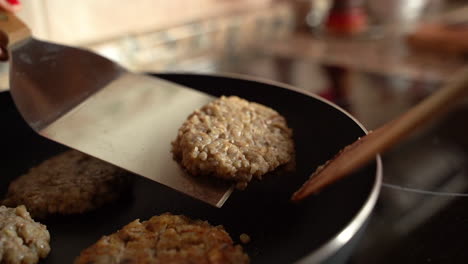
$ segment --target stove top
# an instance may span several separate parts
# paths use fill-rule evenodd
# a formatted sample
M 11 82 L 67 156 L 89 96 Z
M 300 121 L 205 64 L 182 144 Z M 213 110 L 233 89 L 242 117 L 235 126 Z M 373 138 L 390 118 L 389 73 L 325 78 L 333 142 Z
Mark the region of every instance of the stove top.
M 468 111 L 468 107 L 460 107 L 433 126 L 418 133 L 406 142 L 383 156 L 384 172 L 384 181 L 379 200 L 362 239 L 349 263 L 467 263 L 468 253 L 466 249 L 468 229 L 468 139 L 467 135 L 468 125 L 466 118 Z

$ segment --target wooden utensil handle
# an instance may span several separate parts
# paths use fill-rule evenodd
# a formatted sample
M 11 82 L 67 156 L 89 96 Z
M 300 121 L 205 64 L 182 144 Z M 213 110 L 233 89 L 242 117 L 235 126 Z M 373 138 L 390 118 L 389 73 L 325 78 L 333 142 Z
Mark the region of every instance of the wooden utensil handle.
M 441 88 L 432 95 L 399 117 L 372 132 L 345 148 L 331 160 L 317 170 L 303 186 L 293 195 L 292 200 L 297 201 L 301 200 L 340 179 L 366 164 L 378 154 L 383 152 L 402 141 L 412 132 L 437 116 L 443 114 L 468 94 L 468 67 L 461 70 Z
M 0 43 L 3 47 L 8 48 L 14 45 L 31 36 L 31 32 L 29 28 L 17 17 L 13 14 L 0 10 L 0 32 L 4 33 L 7 38 L 6 43 Z M 3 39 L 2 42 L 5 42 Z
M 387 146 L 392 146 L 397 143 L 408 134 L 429 121 L 434 119 L 438 116 L 440 116 L 447 112 L 455 105 L 461 101 L 468 93 L 468 68 L 464 68 L 457 72 L 446 84 L 433 94 L 415 106 L 399 117 L 379 129 L 384 131 L 377 141 L 384 145 L 381 150 L 385 150 Z

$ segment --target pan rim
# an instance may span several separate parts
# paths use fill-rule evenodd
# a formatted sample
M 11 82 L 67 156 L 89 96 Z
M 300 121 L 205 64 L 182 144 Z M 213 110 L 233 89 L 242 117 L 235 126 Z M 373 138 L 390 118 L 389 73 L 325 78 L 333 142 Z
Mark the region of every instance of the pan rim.
M 371 214 L 377 202 L 382 184 L 383 178 L 383 166 L 381 156 L 379 153 L 375 158 L 376 163 L 375 180 L 369 195 L 361 208 L 345 227 L 337 234 L 320 247 L 302 258 L 295 262 L 300 264 L 311 263 L 319 263 L 324 261 L 346 245 L 358 232 L 364 225 Z M 346 115 L 349 118 L 361 128 L 366 135 L 370 132 L 364 127 L 364 125 L 348 112 L 334 103 L 311 92 L 295 87 L 291 85 L 268 79 L 260 77 L 243 74 L 226 72 L 204 73 L 184 72 L 178 71 L 180 72 L 164 72 L 156 75 L 187 75 L 213 77 L 231 78 L 268 84 L 297 92 L 314 98 L 327 104 Z

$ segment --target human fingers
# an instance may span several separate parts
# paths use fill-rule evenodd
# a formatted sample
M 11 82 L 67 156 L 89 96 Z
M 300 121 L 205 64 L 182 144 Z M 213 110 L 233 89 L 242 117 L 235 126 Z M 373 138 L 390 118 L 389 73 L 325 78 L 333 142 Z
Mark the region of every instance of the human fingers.
M 21 4 L 19 0 L 0 0 L 0 9 L 6 10 L 6 11 L 14 13 L 15 12 L 19 11 L 21 7 Z

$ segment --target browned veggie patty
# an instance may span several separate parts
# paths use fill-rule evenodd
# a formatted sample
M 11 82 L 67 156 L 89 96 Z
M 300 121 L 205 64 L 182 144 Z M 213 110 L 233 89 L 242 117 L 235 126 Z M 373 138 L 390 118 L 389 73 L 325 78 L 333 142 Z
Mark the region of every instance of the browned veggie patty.
M 271 108 L 255 103 L 250 102 L 235 96 L 223 97 L 208 104 L 191 114 L 179 130 L 176 140 L 172 144 L 174 157 L 191 175 L 209 175 L 237 182 L 239 188 L 244 188 L 253 177 L 260 179 L 263 175 L 292 160 L 294 155 L 294 146 L 292 138 L 292 130 L 288 127 L 284 117 Z
M 3 205 L 12 206 L 25 205 L 33 217 L 43 218 L 50 214 L 73 214 L 82 213 L 99 207 L 104 204 L 115 200 L 123 191 L 127 190 L 130 179 L 130 175 L 121 169 L 105 162 L 74 150 L 70 150 L 56 156 L 43 162 L 36 167 L 30 169 L 29 172 L 21 176 L 10 184 L 6 197 L 3 201 Z
M 46 226 L 43 225 L 34 221 L 24 206 L 20 206 L 16 208 L 8 208 L 4 206 L 0 206 L 0 263 L 5 264 L 33 264 L 38 262 L 39 258 L 45 258 L 50 251 L 49 240 L 50 242 L 50 236 Z
M 155 216 L 147 221 L 141 222 L 137 220 L 130 223 L 117 232 L 108 236 L 104 236 L 93 245 L 81 252 L 80 256 L 75 260 L 74 264 L 111 264 L 124 263 L 128 264 L 135 263 L 175 263 L 212 264 L 249 263 L 249 258 L 242 250 L 241 246 L 235 245 L 227 232 L 220 226 L 214 227 L 205 221 L 197 220 L 192 220 L 184 216 L 167 214 Z

